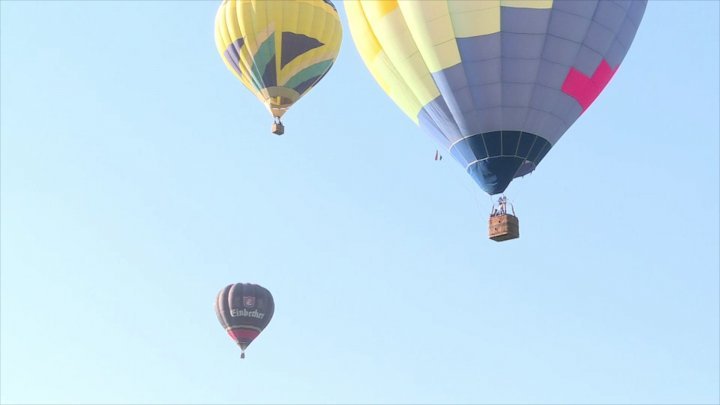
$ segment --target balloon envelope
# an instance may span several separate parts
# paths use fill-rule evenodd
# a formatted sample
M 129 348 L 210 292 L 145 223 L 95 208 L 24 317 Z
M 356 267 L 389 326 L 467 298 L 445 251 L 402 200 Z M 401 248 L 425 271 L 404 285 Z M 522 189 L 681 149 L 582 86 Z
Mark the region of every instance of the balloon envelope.
M 617 70 L 632 42 L 645 10 L 647 1 L 543 0 L 454 1 L 450 0 L 345 0 L 345 4 L 353 40 L 366 65 L 383 89 L 414 122 L 424 129 L 460 163 L 483 189 L 491 195 L 503 192 L 513 179 L 533 171 L 557 141 L 598 96 Z
M 268 325 L 274 314 L 274 301 L 270 292 L 262 286 L 247 283 L 229 284 L 217 294 L 215 305 L 215 311 L 219 321 L 228 334 L 240 347 L 243 352 L 264 329 Z
M 215 40 L 218 51 L 229 70 L 265 105 L 274 117 L 281 117 L 292 105 L 312 88 L 330 69 L 338 54 L 342 38 L 342 28 L 337 11 L 330 0 L 224 0 L 217 13 L 215 25 Z

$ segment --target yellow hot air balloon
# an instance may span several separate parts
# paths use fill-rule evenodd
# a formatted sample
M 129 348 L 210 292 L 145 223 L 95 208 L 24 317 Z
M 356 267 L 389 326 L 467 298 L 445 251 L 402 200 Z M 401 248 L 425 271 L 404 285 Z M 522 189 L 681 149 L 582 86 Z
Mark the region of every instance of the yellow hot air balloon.
M 342 39 L 342 27 L 336 8 L 330 0 L 224 0 L 217 13 L 215 25 L 215 40 L 218 51 L 229 70 L 265 105 L 274 118 L 273 133 L 281 135 L 284 129 L 280 119 L 287 110 L 323 78 L 333 64 L 338 54 Z

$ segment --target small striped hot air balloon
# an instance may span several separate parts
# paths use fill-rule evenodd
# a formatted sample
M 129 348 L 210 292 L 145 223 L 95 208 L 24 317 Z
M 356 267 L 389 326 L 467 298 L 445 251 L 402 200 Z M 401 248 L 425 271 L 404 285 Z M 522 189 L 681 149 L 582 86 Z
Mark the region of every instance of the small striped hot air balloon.
M 274 118 L 273 132 L 280 135 L 285 131 L 280 119 L 288 109 L 320 81 L 332 66 L 338 54 L 342 38 L 342 28 L 336 8 L 330 0 L 224 0 L 217 13 L 215 24 L 215 40 L 218 51 L 229 70 L 264 104 Z
M 241 358 L 245 357 L 245 350 L 252 342 L 268 325 L 274 315 L 274 301 L 270 292 L 265 288 L 256 284 L 242 283 L 228 285 L 219 292 L 216 298 L 215 309 L 218 320 L 229 335 L 241 349 Z

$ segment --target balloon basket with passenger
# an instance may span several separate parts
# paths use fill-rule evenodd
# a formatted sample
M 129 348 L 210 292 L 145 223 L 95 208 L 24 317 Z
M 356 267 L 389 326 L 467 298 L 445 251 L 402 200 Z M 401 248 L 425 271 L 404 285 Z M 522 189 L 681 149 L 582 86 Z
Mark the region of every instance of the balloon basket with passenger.
M 284 133 L 284 126 L 281 121 L 280 119 L 281 118 L 276 116 L 272 125 L 271 128 L 272 133 L 276 135 L 283 135 Z
M 519 221 L 514 211 L 512 204 L 508 202 L 507 197 L 503 196 L 499 197 L 497 206 L 494 204 L 489 218 L 489 238 L 498 242 L 519 238 Z M 510 207 L 510 211 L 508 211 L 508 203 Z

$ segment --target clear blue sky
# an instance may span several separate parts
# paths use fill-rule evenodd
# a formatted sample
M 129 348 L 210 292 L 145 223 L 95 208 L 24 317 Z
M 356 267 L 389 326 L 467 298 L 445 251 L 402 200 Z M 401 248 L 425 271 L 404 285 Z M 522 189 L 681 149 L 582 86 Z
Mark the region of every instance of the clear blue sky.
M 285 116 L 286 136 L 269 134 L 271 119 L 260 103 L 230 74 L 216 53 L 212 32 L 218 1 L 104 2 L 1 2 L 1 266 L 0 401 L 4 403 L 535 403 L 716 403 L 720 402 L 719 201 L 719 2 L 651 1 L 630 53 L 605 91 L 553 149 L 534 174 L 514 182 L 507 192 L 521 220 L 521 239 L 499 244 L 486 239 L 490 200 L 451 158 L 434 162 L 435 145 L 383 93 L 362 64 L 352 42 L 341 3 L 345 36 L 339 59 L 326 78 Z M 216 292 L 233 281 L 264 284 L 276 297 L 276 315 L 243 360 L 212 312 Z

